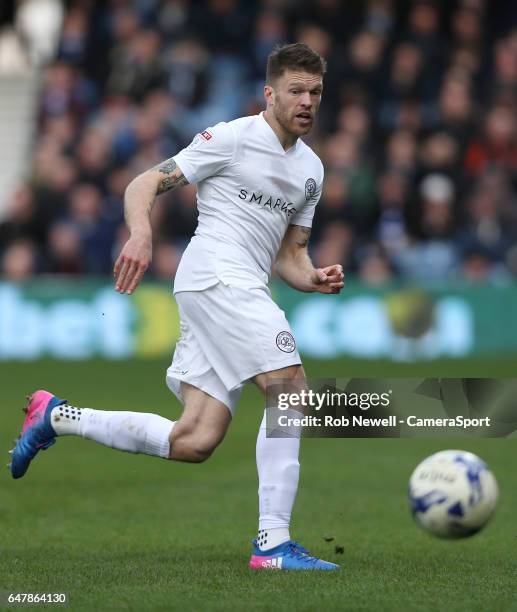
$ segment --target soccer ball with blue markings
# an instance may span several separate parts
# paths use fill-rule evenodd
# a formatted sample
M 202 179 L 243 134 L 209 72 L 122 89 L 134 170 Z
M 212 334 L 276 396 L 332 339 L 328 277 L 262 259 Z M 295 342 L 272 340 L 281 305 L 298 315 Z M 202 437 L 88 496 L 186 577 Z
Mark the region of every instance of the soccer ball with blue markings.
M 416 468 L 410 478 L 408 494 L 411 512 L 416 521 L 422 528 L 438 537 L 454 539 L 469 537 L 480 531 L 494 514 L 498 497 L 498 487 L 494 476 L 485 463 L 477 456 L 469 452 L 458 450 L 445 450 L 434 454 L 422 461 Z

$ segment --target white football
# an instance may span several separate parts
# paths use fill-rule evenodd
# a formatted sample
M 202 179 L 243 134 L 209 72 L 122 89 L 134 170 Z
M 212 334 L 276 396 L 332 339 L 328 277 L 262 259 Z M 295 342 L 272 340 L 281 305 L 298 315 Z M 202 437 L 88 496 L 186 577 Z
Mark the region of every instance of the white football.
M 417 523 L 424 529 L 436 536 L 444 538 L 462 538 L 471 536 L 480 531 L 494 514 L 498 497 L 498 489 L 496 479 L 485 463 L 478 457 L 472 453 L 460 450 L 446 450 L 435 453 L 424 460 L 416 467 L 410 478 L 408 494 L 411 512 Z

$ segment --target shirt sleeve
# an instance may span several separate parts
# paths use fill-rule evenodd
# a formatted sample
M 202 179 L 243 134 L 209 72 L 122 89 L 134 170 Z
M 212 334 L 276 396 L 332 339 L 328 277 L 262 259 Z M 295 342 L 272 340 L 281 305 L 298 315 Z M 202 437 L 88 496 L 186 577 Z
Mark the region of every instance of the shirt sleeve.
M 306 184 L 306 197 L 309 196 L 304 206 L 292 218 L 290 222 L 291 225 L 299 225 L 299 226 L 311 228 L 316 206 L 319 201 L 321 196 L 324 176 L 323 164 L 320 164 L 320 171 L 319 176 L 316 180 L 311 178 L 307 179 Z
M 215 126 L 211 127 L 196 135 L 190 144 L 173 157 L 183 174 L 190 183 L 197 183 L 218 173 L 231 163 L 235 150 L 235 138 L 233 130 L 228 123 L 221 122 Z

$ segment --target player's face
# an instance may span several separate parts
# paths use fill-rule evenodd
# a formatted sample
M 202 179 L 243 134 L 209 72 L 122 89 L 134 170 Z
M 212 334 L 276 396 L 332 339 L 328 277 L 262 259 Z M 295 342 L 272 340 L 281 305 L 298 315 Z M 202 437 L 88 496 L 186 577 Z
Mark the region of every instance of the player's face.
M 312 127 L 316 113 L 320 105 L 322 92 L 322 76 L 302 71 L 291 71 L 287 70 L 274 84 L 271 88 L 270 99 L 271 109 L 277 121 L 286 132 L 298 136 L 306 135 Z

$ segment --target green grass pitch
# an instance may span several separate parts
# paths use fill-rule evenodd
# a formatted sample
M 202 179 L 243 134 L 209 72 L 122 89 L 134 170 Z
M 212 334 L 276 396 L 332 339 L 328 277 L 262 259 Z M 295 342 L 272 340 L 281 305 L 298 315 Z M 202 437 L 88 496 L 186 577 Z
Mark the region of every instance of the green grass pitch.
M 254 452 L 256 434 L 263 403 L 256 389 L 250 388 L 243 395 L 237 416 L 224 443 L 205 465 L 187 465 L 112 451 L 89 441 L 66 437 L 37 458 L 25 478 L 14 482 L 5 468 L 0 479 L 0 590 L 5 601 L 5 592 L 67 592 L 72 610 L 243 610 L 300 611 L 341 610 L 500 611 L 517 610 L 516 439 L 451 440 L 311 439 L 303 441 L 300 488 L 293 517 L 292 535 L 318 556 L 341 563 L 344 570 L 334 573 L 251 572 L 247 567 L 251 540 L 256 533 L 257 489 Z M 0 447 L 7 452 L 21 425 L 24 396 L 35 389 L 45 387 L 79 405 L 110 409 L 152 411 L 175 419 L 181 409 L 164 384 L 165 361 L 63 363 L 44 361 L 30 364 L 1 363 L 1 408 Z M 455 445 L 484 457 L 495 473 L 500 486 L 500 502 L 496 516 L 486 530 L 467 541 L 438 541 L 417 528 L 409 515 L 405 499 L 408 477 L 418 461 L 432 452 Z M 306 362 L 308 376 L 515 376 L 515 360 L 404 365 L 336 361 L 327 364 Z M 343 547 L 343 554 L 336 554 L 335 545 Z

